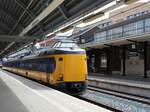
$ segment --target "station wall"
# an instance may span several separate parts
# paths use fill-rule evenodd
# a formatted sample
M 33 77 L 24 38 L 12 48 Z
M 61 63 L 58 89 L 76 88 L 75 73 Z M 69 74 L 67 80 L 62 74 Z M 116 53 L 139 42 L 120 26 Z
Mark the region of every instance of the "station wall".
M 119 75 L 123 74 L 123 55 L 122 50 L 120 45 L 120 48 L 114 47 L 109 47 L 101 49 L 92 49 L 87 51 L 88 59 L 88 67 L 89 72 L 95 73 L 106 74 L 114 74 Z M 126 46 L 126 52 L 125 69 L 125 73 L 128 75 L 138 75 L 143 76 L 144 72 L 144 52 L 139 52 L 139 47 L 136 48 L 138 49 L 130 49 L 131 44 L 127 45 Z M 150 74 L 150 45 L 148 45 L 147 54 L 147 73 Z M 139 45 L 141 49 L 141 46 L 143 47 L 143 44 L 142 42 L 142 45 L 140 45 Z

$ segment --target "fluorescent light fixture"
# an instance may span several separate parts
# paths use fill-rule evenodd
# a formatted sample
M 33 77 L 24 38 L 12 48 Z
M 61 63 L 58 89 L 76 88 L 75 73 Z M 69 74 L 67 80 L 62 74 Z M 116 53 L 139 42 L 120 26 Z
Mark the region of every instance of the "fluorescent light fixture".
M 108 18 L 109 17 L 109 13 L 105 13 L 105 15 L 101 17 L 87 23 L 82 23 L 76 26 L 77 27 L 85 27 L 85 26 L 93 24 L 99 21 L 101 21 Z
M 114 11 L 118 10 L 127 6 L 129 6 L 125 4 L 123 5 L 122 5 L 116 8 L 105 13 L 104 16 L 103 16 L 92 21 L 87 23 L 81 23 L 76 26 L 79 27 L 84 27 L 88 25 L 90 25 L 103 20 L 109 18 L 109 13 L 113 12 Z M 96 10 L 98 11 L 100 9 Z M 109 4 L 109 6 L 110 6 L 110 5 Z M 99 12 L 97 12 L 97 13 L 98 13 Z
M 140 0 L 136 3 L 145 3 L 150 2 L 150 0 Z
M 119 2 L 116 0 L 112 2 L 111 2 L 104 6 L 86 15 L 81 17 L 80 18 L 67 23 L 61 26 L 52 33 L 55 33 L 65 28 L 66 27 L 67 27 L 80 21 L 81 21 L 85 18 L 91 15 L 95 14 L 99 12 L 104 12 L 102 11 L 106 10 L 111 7 L 118 4 Z M 50 35 L 52 32 L 48 34 L 47 33 L 46 37 L 50 36 Z
M 100 8 L 93 12 L 95 14 L 99 12 L 102 12 L 104 10 L 117 4 L 117 1 L 114 1 Z
M 63 3 L 64 0 L 53 0 L 51 4 L 50 2 L 50 5 L 43 11 L 29 24 L 20 34 L 22 36 L 25 34 L 35 26 L 47 16 L 55 9 L 62 3 Z
M 71 36 L 73 31 L 73 29 L 66 32 L 61 33 L 63 32 L 61 32 L 55 35 L 60 36 Z
M 48 37 L 54 34 L 54 32 L 52 32 L 48 34 L 44 37 Z

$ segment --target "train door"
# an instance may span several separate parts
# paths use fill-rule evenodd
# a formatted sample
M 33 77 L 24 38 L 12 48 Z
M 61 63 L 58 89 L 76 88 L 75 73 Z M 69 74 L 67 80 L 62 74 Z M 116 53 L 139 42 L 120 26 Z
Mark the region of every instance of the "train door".
M 50 78 L 49 67 L 49 63 L 47 59 L 41 59 L 39 63 L 40 69 L 40 71 L 43 73 L 40 73 L 40 80 L 45 82 L 48 83 L 49 83 Z
M 47 65 L 45 65 L 46 67 L 46 82 L 49 83 L 50 79 L 50 73 L 51 75 L 50 68 L 51 70 L 50 66 L 51 62 L 50 64 L 50 60 L 47 60 L 45 64 Z
M 48 84 L 50 80 L 50 73 L 46 72 L 46 80 Z
M 50 82 L 50 78 L 53 73 L 55 70 L 56 66 L 54 58 L 50 58 L 46 60 L 46 66 L 45 64 L 46 68 L 46 80 L 48 84 Z
M 63 70 L 65 70 L 64 63 L 64 58 L 60 57 L 59 56 L 58 63 L 58 71 L 59 73 L 58 74 L 57 81 L 63 81 L 63 77 L 65 76 L 63 76 L 65 71 Z

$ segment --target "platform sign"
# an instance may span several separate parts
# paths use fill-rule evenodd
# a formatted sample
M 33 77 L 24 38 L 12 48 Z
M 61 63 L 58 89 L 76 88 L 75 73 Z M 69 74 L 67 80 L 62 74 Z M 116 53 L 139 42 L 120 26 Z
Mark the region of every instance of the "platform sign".
M 140 57 L 138 56 L 140 56 L 138 52 L 129 52 L 128 55 L 129 59 L 139 59 Z
M 101 58 L 101 68 L 107 68 L 107 59 L 106 55 L 102 55 Z

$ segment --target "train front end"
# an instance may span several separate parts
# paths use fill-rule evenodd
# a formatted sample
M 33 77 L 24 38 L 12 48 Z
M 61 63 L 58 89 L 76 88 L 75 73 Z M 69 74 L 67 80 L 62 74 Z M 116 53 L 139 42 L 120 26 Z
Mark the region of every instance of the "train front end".
M 86 90 L 87 84 L 87 59 L 85 50 L 80 48 L 74 43 L 61 43 L 61 45 L 59 45 L 63 47 L 56 48 L 55 54 L 56 64 L 57 65 L 56 68 L 53 79 L 55 79 L 56 83 L 63 83 L 65 86 L 67 91 L 72 94 L 82 94 Z
M 69 54 L 64 56 L 65 60 L 65 66 L 66 68 L 64 72 L 64 82 L 66 83 L 66 87 L 69 92 L 74 93 L 80 93 L 85 91 L 86 90 L 87 80 L 87 69 L 86 54 L 84 53 L 80 53 L 80 51 L 78 55 L 78 53 L 76 54 Z

